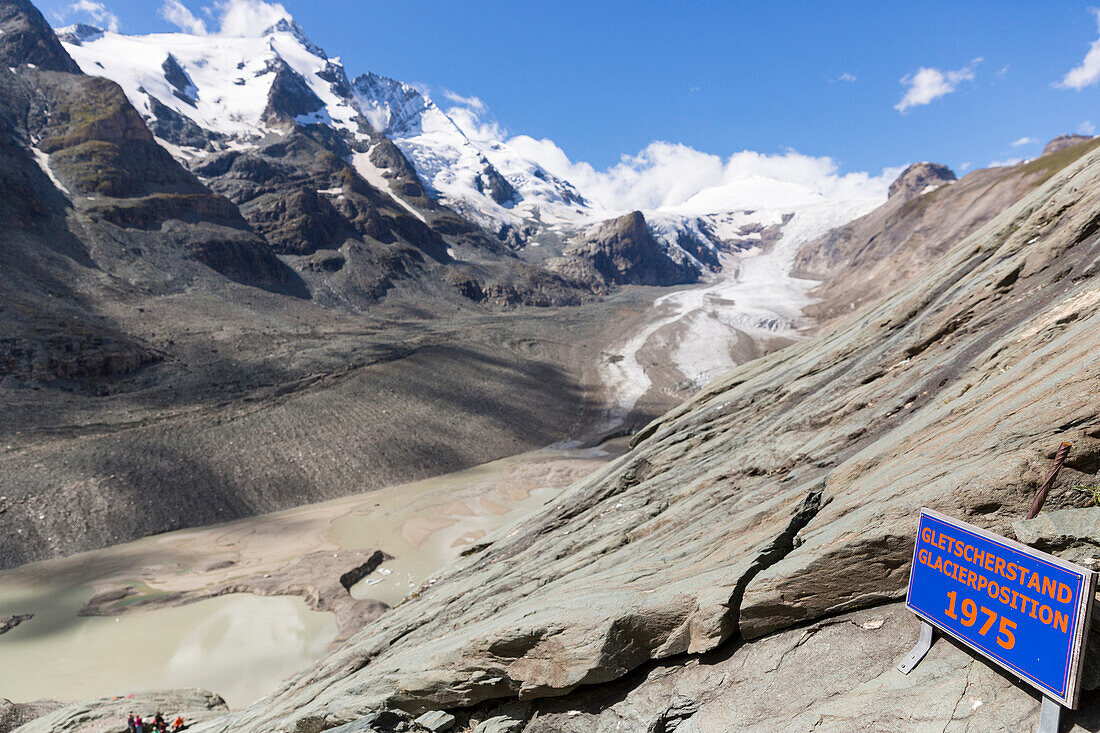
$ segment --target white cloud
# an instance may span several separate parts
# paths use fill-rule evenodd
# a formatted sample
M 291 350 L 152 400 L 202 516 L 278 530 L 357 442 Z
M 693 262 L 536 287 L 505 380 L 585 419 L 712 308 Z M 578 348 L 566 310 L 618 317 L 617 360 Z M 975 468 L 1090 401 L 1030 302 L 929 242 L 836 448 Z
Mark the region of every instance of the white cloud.
M 457 105 L 444 110 L 447 114 L 470 140 L 484 143 L 502 141 L 507 137 L 508 133 L 494 118 L 483 101 L 476 96 L 464 97 L 450 90 L 444 90 L 444 97 Z
M 857 81 L 857 75 L 850 73 L 846 72 L 841 74 L 838 78 L 839 81 L 853 83 Z
M 1061 81 L 1055 83 L 1055 87 L 1079 90 L 1096 83 L 1100 78 L 1100 39 L 1092 43 L 1081 64 L 1067 72 Z M 1097 17 L 1098 24 L 1100 24 L 1100 10 L 1093 10 Z
M 999 167 L 1014 166 L 1024 161 L 1020 158 L 1009 158 L 1002 160 L 994 160 L 989 163 L 988 167 Z
M 996 72 L 996 76 L 1002 77 L 1010 70 L 1010 66 L 1011 65 L 1007 64 Z
M 961 82 L 974 80 L 974 67 L 983 60 L 977 57 L 962 69 L 943 71 L 935 68 L 923 67 L 916 72 L 901 78 L 900 83 L 908 87 L 903 98 L 894 108 L 903 114 L 913 107 L 926 105 L 938 98 L 955 91 Z
M 1078 126 L 1077 131 L 1079 134 L 1086 135 L 1093 135 L 1096 129 L 1094 124 L 1087 120 L 1084 121 Z
M 715 210 L 758 207 L 794 201 L 809 203 L 823 199 L 885 196 L 889 183 L 901 172 L 901 168 L 885 170 L 877 177 L 863 172 L 840 174 L 834 160 L 803 155 L 793 151 L 772 156 L 744 150 L 726 158 L 698 151 L 685 145 L 658 141 L 650 144 L 636 155 L 622 157 L 620 162 L 601 172 L 586 162 L 572 162 L 553 141 L 520 136 L 509 139 L 508 145 L 552 174 L 570 181 L 583 193 L 607 208 L 618 210 L 676 208 L 685 211 L 695 208 Z
M 215 11 L 220 17 L 219 35 L 233 37 L 257 37 L 280 20 L 292 20 L 292 17 L 282 4 L 265 2 L 261 0 L 219 0 L 215 5 Z
M 120 24 L 118 17 L 107 9 L 104 3 L 93 0 L 78 0 L 69 6 L 68 13 L 82 13 L 87 15 L 95 25 L 113 32 L 119 32 Z
M 159 11 L 161 17 L 176 26 L 182 31 L 196 35 L 207 35 L 206 23 L 201 19 L 196 17 L 180 0 L 165 0 Z
M 202 11 L 218 29 L 217 35 L 232 37 L 257 37 L 281 20 L 292 21 L 292 16 L 281 3 L 270 3 L 263 0 L 218 0 L 212 5 L 203 6 Z M 197 35 L 208 35 L 213 34 L 205 21 L 194 13 L 180 0 L 164 0 L 158 12 L 163 18 L 185 32 Z
M 471 108 L 480 112 L 487 112 L 487 107 L 481 99 L 475 96 L 464 97 L 453 91 L 449 90 L 444 90 L 444 97 L 458 106 Z
M 963 163 L 958 167 L 960 172 L 964 172 L 969 169 L 973 164 L 969 161 Z
M 1022 137 L 1011 143 L 1011 147 L 1017 147 L 1039 143 L 1037 139 L 1029 137 Z

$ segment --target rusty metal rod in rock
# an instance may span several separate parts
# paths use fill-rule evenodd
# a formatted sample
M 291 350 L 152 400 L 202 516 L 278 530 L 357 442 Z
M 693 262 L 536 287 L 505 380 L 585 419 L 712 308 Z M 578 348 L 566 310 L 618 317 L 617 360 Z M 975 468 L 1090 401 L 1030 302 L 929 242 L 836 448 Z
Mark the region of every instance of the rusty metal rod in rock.
M 1036 494 L 1026 518 L 1031 520 L 1038 515 L 1045 501 L 1047 495 L 1059 471 L 1065 462 L 1072 446 L 1069 442 L 1062 442 L 1057 451 L 1052 465 L 1043 483 Z

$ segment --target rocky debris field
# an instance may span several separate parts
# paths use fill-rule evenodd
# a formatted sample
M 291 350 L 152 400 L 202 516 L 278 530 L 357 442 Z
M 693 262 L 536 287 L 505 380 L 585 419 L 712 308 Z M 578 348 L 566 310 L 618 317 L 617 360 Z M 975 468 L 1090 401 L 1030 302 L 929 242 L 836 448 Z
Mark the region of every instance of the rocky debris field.
M 585 369 L 609 334 L 605 321 L 623 324 L 645 307 L 645 297 L 636 295 L 575 310 L 366 323 L 347 316 L 319 322 L 291 308 L 283 311 L 273 295 L 244 307 L 205 297 L 171 298 L 121 311 L 151 340 L 173 324 L 188 324 L 164 346 L 170 355 L 162 363 L 129 376 L 63 388 L 14 385 L 4 392 L 9 417 L 0 428 L 1 501 L 0 567 L 114 544 L 163 531 L 232 520 L 445 473 L 550 444 L 568 436 L 582 439 L 603 400 L 597 375 Z

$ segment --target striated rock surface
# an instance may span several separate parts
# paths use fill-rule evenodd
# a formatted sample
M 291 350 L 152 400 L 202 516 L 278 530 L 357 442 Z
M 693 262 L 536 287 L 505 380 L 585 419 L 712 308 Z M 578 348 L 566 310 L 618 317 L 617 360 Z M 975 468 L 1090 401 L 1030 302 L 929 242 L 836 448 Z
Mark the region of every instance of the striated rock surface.
M 1050 511 L 1042 512 L 1034 519 L 1017 521 L 1013 526 L 1016 538 L 1021 542 L 1041 550 L 1100 570 L 1100 515 L 1100 507 L 1092 506 L 1087 508 Z M 1100 632 L 1100 628 L 1094 628 L 1095 632 Z
M 485 549 L 458 560 L 420 593 L 392 609 L 334 653 L 262 702 L 202 730 L 322 731 L 382 709 L 492 717 L 497 706 L 528 703 L 526 730 L 715 730 L 741 719 L 748 730 L 805 729 L 870 730 L 1017 729 L 1035 715 L 1037 700 L 1001 674 L 945 643 L 909 678 L 890 670 L 916 636 L 917 625 L 900 610 L 919 508 L 925 505 L 1004 534 L 1026 510 L 1060 440 L 1070 440 L 1083 459 L 1065 466 L 1048 498 L 1047 511 L 1086 506 L 1090 500 L 1072 486 L 1091 480 L 1100 444 L 1100 369 L 1100 152 L 1086 151 L 957 243 L 889 296 L 821 335 L 742 366 L 637 434 L 632 453 L 573 486 L 540 513 L 487 539 Z M 1096 700 L 1087 695 L 1078 725 L 1094 725 Z M 959 183 L 936 195 L 956 195 Z

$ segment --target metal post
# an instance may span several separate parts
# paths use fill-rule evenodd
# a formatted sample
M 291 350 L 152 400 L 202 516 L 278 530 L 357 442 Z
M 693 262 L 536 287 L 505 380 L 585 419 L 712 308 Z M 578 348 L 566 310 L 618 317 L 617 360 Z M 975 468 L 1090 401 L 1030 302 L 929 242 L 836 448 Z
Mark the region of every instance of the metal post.
M 1053 464 L 1035 497 L 1026 518 L 1031 519 L 1036 517 L 1044 504 L 1047 494 L 1052 486 L 1057 475 L 1062 466 L 1065 462 L 1072 445 L 1067 442 L 1062 442 L 1057 450 Z
M 1060 722 L 1062 707 L 1058 702 L 1044 695 L 1041 707 L 1039 725 L 1036 733 L 1058 733 Z
M 922 621 L 919 639 L 917 643 L 913 648 L 908 655 L 897 667 L 900 672 L 907 675 L 926 655 L 930 649 L 934 641 L 934 627 L 926 622 Z

